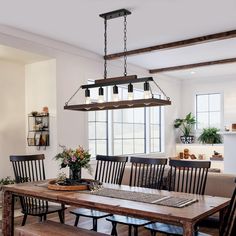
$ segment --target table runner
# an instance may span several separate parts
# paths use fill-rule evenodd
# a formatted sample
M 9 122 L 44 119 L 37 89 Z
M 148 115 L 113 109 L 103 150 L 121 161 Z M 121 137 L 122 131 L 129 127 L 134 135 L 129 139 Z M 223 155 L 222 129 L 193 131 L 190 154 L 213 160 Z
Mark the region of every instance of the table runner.
M 128 191 L 116 189 L 106 188 L 102 188 L 100 189 L 95 191 L 89 192 L 90 194 L 102 196 L 107 197 L 117 198 L 125 200 L 137 201 L 141 202 L 154 204 L 166 206 L 173 207 L 181 208 L 189 205 L 194 203 L 198 201 L 197 199 L 191 198 L 166 196 L 162 195 L 147 193 L 138 192 L 132 191 Z

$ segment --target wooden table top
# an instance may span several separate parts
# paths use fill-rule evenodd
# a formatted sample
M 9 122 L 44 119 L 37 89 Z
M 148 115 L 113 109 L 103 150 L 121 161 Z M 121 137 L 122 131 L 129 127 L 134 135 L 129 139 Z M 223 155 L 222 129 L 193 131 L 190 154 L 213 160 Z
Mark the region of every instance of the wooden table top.
M 203 196 L 191 194 L 173 192 L 135 187 L 131 187 L 123 185 L 119 186 L 110 184 L 104 184 L 104 187 L 109 188 L 149 193 L 167 196 L 196 198 L 199 201 L 183 208 L 177 208 L 140 202 L 93 195 L 77 191 L 61 191 L 49 190 L 46 185 L 47 181 L 41 182 L 27 183 L 3 186 L 4 191 L 8 191 L 18 195 L 24 195 L 36 197 L 56 202 L 59 202 L 79 207 L 86 207 L 113 213 L 127 215 L 142 218 L 155 221 L 155 220 L 172 222 L 176 223 L 189 222 L 196 222 L 226 207 L 229 203 L 230 199 L 228 198 L 216 197 L 204 195 Z

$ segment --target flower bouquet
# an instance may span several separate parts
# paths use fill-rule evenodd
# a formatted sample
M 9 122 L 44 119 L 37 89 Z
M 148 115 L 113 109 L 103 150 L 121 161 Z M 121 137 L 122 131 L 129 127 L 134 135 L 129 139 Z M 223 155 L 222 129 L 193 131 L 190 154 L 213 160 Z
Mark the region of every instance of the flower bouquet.
M 61 163 L 60 165 L 62 169 L 68 166 L 70 169 L 70 180 L 78 182 L 81 180 L 81 168 L 84 168 L 89 169 L 90 173 L 91 172 L 90 163 L 89 165 L 91 155 L 89 153 L 87 149 L 86 151 L 83 147 L 79 146 L 78 148 L 74 149 L 69 148 L 69 149 L 64 146 L 62 146 L 63 150 L 62 152 L 57 154 L 55 157 L 55 159 L 60 161 Z

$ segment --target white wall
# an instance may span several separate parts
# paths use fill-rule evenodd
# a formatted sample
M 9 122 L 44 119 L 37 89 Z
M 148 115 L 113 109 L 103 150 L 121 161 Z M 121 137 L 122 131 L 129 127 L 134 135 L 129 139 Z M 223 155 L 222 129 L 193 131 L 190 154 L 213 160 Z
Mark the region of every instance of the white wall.
M 9 155 L 16 154 L 25 154 L 25 89 L 25 74 L 24 65 L 8 61 L 0 60 L 0 106 L 1 110 L 0 115 L 0 179 L 7 176 L 13 176 L 13 171 L 9 159 Z
M 223 108 L 224 112 L 223 116 L 224 122 L 222 126 L 228 125 L 236 122 L 236 94 L 235 90 L 236 86 L 236 79 L 235 75 L 229 75 L 225 76 L 221 76 L 212 78 L 197 79 L 193 80 L 183 80 L 182 85 L 182 116 L 185 116 L 187 113 L 192 112 L 195 114 L 195 95 L 199 93 L 222 93 L 223 97 Z
M 164 109 L 164 119 L 163 119 L 165 131 L 164 137 L 165 143 L 164 141 L 165 147 L 164 146 L 165 152 L 165 157 L 172 157 L 174 156 L 176 152 L 176 148 L 175 146 L 176 142 L 175 133 L 175 129 L 173 128 L 173 124 L 174 120 L 180 116 L 182 107 L 181 102 L 181 81 L 178 80 L 174 78 L 171 78 L 161 75 L 153 77 L 157 83 L 170 99 L 172 104 L 169 106 L 165 106 Z
M 52 158 L 56 155 L 57 151 L 57 117 L 56 94 L 56 59 L 49 60 L 30 64 L 25 66 L 25 96 L 26 112 L 25 117 L 33 111 L 41 112 L 43 107 L 47 106 L 49 108 L 50 120 L 50 145 L 45 150 L 42 146 L 39 151 L 36 147 L 27 145 L 26 151 L 28 154 L 37 153 L 41 153 L 45 155 L 45 163 L 46 175 L 50 178 L 54 177 L 57 172 L 58 166 L 56 162 Z M 28 131 L 28 121 L 26 118 L 26 126 Z

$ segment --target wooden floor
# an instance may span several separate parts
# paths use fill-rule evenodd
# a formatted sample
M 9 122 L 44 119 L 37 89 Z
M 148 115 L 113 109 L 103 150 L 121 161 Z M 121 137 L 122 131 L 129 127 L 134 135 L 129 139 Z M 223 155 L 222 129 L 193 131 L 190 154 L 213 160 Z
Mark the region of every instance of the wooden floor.
M 104 219 L 100 219 L 98 223 L 98 231 L 110 235 L 111 229 L 111 223 L 107 221 Z M 92 228 L 92 223 L 91 219 L 81 217 L 80 221 L 78 226 L 83 228 L 90 229 Z M 200 228 L 201 233 L 202 232 L 207 233 L 213 236 L 218 236 L 218 229 L 212 228 L 204 228 Z M 67 211 L 65 217 L 65 223 L 73 226 L 75 218 L 74 215 L 70 214 L 67 209 Z M 127 236 L 128 234 L 128 230 L 127 226 L 121 225 L 119 225 L 117 229 L 118 229 L 118 235 L 121 236 Z M 139 236 L 148 236 L 150 235 L 149 231 L 143 228 L 139 228 Z M 27 220 L 27 223 L 33 223 L 38 221 L 38 218 L 29 216 Z M 53 214 L 49 215 L 48 219 L 55 221 L 59 221 L 57 214 Z M 22 221 L 22 217 L 16 217 L 15 220 L 15 225 L 20 226 Z M 158 234 L 158 236 L 162 236 L 162 234 Z M 0 231 L 0 235 L 2 236 L 2 234 Z

